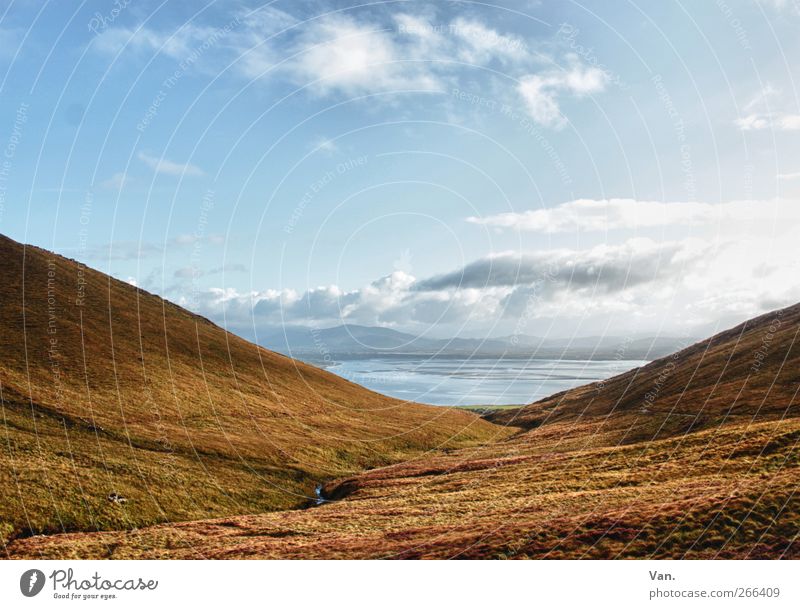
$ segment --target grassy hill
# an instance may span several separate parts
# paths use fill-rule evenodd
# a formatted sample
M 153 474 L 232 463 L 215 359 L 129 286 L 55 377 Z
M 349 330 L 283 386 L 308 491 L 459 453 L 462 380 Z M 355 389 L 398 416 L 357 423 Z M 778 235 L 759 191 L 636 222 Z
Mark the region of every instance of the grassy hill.
M 326 503 L 314 508 L 155 526 L 133 531 L 73 534 L 21 539 L 9 546 L 11 558 L 633 558 L 800 558 L 800 449 L 800 420 L 797 401 L 800 307 L 795 306 L 751 321 L 663 359 L 600 384 L 587 385 L 519 409 L 497 411 L 488 415 L 496 422 L 518 426 L 515 435 L 473 447 L 435 451 L 407 461 L 346 476 L 324 485 Z
M 42 533 L 132 528 L 157 523 L 284 509 L 305 504 L 319 481 L 414 457 L 434 448 L 468 446 L 507 432 L 466 412 L 408 404 L 370 392 L 333 375 L 258 347 L 169 302 L 68 259 L 0 236 L 0 415 L 3 421 L 0 436 L 0 541 Z
M 487 414 L 487 418 L 499 424 L 510 424 L 530 429 L 544 424 L 569 421 L 595 422 L 598 433 L 607 433 L 614 429 L 620 432 L 618 442 L 633 442 L 677 435 L 730 423 L 799 416 L 800 412 L 800 333 L 800 304 L 755 318 L 675 353 L 602 382 L 593 383 L 557 394 L 517 410 L 508 409 Z

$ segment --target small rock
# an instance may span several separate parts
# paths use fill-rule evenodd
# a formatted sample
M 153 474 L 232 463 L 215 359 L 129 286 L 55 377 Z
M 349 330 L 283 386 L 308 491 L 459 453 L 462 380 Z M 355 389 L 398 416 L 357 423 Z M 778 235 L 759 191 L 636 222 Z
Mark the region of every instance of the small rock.
M 114 493 L 109 494 L 107 498 L 110 502 L 118 504 L 127 504 L 127 498 L 115 492 Z

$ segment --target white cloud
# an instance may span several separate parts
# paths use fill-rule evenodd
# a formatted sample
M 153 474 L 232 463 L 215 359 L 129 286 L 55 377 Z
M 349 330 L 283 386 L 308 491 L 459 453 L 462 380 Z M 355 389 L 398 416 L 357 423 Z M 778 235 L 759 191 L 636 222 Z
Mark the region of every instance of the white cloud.
M 156 173 L 174 176 L 201 176 L 205 174 L 200 168 L 195 165 L 187 163 L 185 164 L 178 163 L 161 157 L 156 157 L 139 151 L 138 157 L 143 163 L 155 171 Z
M 787 180 L 785 181 L 800 179 L 800 172 L 792 172 L 790 173 L 785 173 L 777 174 L 777 178 L 780 180 Z
M 735 120 L 735 124 L 741 131 L 749 131 L 769 129 L 780 131 L 793 131 L 800 130 L 800 114 L 783 114 L 753 113 Z
M 464 61 L 477 64 L 484 64 L 490 62 L 493 58 L 505 63 L 514 63 L 528 59 L 529 53 L 525 42 L 520 38 L 512 35 L 502 34 L 480 22 L 473 19 L 458 18 L 449 25 L 449 32 L 462 44 L 458 44 L 458 57 Z
M 297 82 L 312 83 L 313 89 L 323 94 L 335 92 L 351 95 L 384 90 L 411 89 L 435 90 L 440 87 L 439 81 L 428 65 L 416 62 L 408 57 L 386 29 L 377 24 L 357 21 L 348 17 L 333 17 L 310 24 L 301 34 L 296 48 L 301 52 L 288 68 Z
M 465 71 L 464 63 L 479 66 L 495 66 L 513 77 L 520 76 L 525 80 L 521 88 L 527 103 L 546 124 L 559 123 L 557 95 L 585 95 L 602 90 L 606 82 L 605 72 L 593 67 L 582 67 L 576 55 L 569 56 L 567 70 L 549 70 L 540 75 L 532 73 L 532 67 L 540 61 L 520 36 L 495 29 L 475 17 L 458 17 L 451 21 L 436 22 L 437 10 L 433 8 L 417 14 L 398 12 L 380 17 L 373 13 L 369 18 L 337 14 L 301 21 L 282 11 L 267 8 L 251 14 L 240 12 L 230 28 L 215 28 L 189 22 L 174 30 L 155 30 L 147 26 L 135 28 L 112 27 L 101 33 L 92 44 L 95 51 L 115 55 L 124 49 L 133 54 L 158 53 L 184 63 L 202 58 L 203 62 L 217 62 L 220 69 L 233 59 L 234 72 L 248 79 L 281 78 L 319 95 L 357 95 L 396 90 L 442 91 L 468 74 L 472 77 L 477 73 Z M 202 53 L 211 43 L 214 53 Z M 493 78 L 484 72 L 482 79 Z
M 769 5 L 778 11 L 786 11 L 795 15 L 800 15 L 800 3 L 796 0 L 760 0 L 765 4 Z
M 568 94 L 580 97 L 603 91 L 606 86 L 608 79 L 606 72 L 598 68 L 582 66 L 574 57 L 569 59 L 569 68 L 562 70 L 553 70 L 542 73 L 525 76 L 521 78 L 517 89 L 524 102 L 530 116 L 538 123 L 544 126 L 559 128 L 563 127 L 567 122 L 561 111 L 559 103 L 559 95 Z
M 108 179 L 100 182 L 99 186 L 102 188 L 112 190 L 120 190 L 130 183 L 131 179 L 123 172 L 117 172 Z
M 115 55 L 126 49 L 135 53 L 144 52 L 158 52 L 174 59 L 181 59 L 186 57 L 197 42 L 212 35 L 215 29 L 195 26 L 188 23 L 174 31 L 157 31 L 147 27 L 132 28 L 118 27 L 109 28 L 94 38 L 94 50 L 103 53 Z
M 766 83 L 758 93 L 744 106 L 744 110 L 749 112 L 754 110 L 763 111 L 768 111 L 771 104 L 776 103 L 780 98 L 782 94 L 781 90 L 770 83 Z
M 787 107 L 783 100 L 782 91 L 768 82 L 743 108 L 748 113 L 734 120 L 734 124 L 742 131 L 752 131 L 770 129 L 781 131 L 792 131 L 800 129 L 800 114 L 777 111 L 777 107 Z
M 346 323 L 389 326 L 419 333 L 434 327 L 440 332 L 480 334 L 485 330 L 510 333 L 522 318 L 532 321 L 527 330 L 535 334 L 539 322 L 545 331 L 567 336 L 579 322 L 600 331 L 629 332 L 634 321 L 641 327 L 674 330 L 684 324 L 730 324 L 800 300 L 800 287 L 797 283 L 796 227 L 788 226 L 782 231 L 764 234 L 747 229 L 724 239 L 688 238 L 664 241 L 639 237 L 583 249 L 562 248 L 492 254 L 443 275 L 419 279 L 400 269 L 352 291 L 336 285 L 314 287 L 303 292 L 287 288 L 242 293 L 230 288 L 216 288 L 202 292 L 195 302 L 199 313 L 228 324 L 231 329 L 263 328 L 284 324 L 315 324 L 330 326 Z
M 560 204 L 554 207 L 520 212 L 510 212 L 484 217 L 468 217 L 467 222 L 481 225 L 529 231 L 552 233 L 574 231 L 604 231 L 622 229 L 628 230 L 680 225 L 688 226 L 715 225 L 721 222 L 744 222 L 800 220 L 800 202 L 785 200 L 759 201 L 736 201 L 714 204 L 698 202 L 672 202 L 642 201 L 630 199 L 611 199 L 605 200 L 579 199 Z
M 319 151 L 328 154 L 334 154 L 339 152 L 339 148 L 335 141 L 325 137 L 320 137 L 312 144 L 311 149 L 315 151 Z
M 426 323 L 445 318 L 451 323 L 462 323 L 466 320 L 490 320 L 503 313 L 503 305 L 517 289 L 544 283 L 548 284 L 548 299 L 557 299 L 563 292 L 609 294 L 623 292 L 641 285 L 663 280 L 690 265 L 704 246 L 693 241 L 660 243 L 645 239 L 632 239 L 618 246 L 599 246 L 586 250 L 561 249 L 518 254 L 502 253 L 477 260 L 463 268 L 443 275 L 420 280 L 405 272 L 397 270 L 359 289 L 347 291 L 335 285 L 315 287 L 301 294 L 292 289 L 270 290 L 241 294 L 234 290 L 217 288 L 208 291 L 200 301 L 200 313 L 220 319 L 223 315 L 234 324 L 243 325 L 253 321 L 265 324 L 309 322 L 382 324 Z

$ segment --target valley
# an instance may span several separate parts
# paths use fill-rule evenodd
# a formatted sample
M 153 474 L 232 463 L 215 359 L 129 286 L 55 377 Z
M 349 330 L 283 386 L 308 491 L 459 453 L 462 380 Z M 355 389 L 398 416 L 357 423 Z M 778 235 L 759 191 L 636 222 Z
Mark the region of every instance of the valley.
M 0 507 L 5 554 L 14 558 L 799 558 L 800 409 L 796 395 L 800 386 L 800 304 L 770 313 L 611 378 L 562 391 L 526 406 L 487 410 L 483 418 L 467 410 L 411 404 L 378 395 L 329 373 L 257 347 L 157 297 L 86 268 L 85 306 L 75 307 L 71 295 L 78 266 L 74 262 L 3 239 L 0 244 L 12 270 L 5 275 L 2 343 L 3 483 L 8 492 Z M 53 357 L 48 306 L 54 294 L 58 355 Z

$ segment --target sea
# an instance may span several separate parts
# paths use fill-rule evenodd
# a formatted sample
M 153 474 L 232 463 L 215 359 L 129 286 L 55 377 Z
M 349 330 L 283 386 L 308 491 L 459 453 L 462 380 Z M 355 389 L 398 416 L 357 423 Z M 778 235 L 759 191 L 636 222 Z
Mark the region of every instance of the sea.
M 382 356 L 343 359 L 327 366 L 328 370 L 344 378 L 380 393 L 404 400 L 444 406 L 493 406 L 527 404 L 558 392 L 596 381 L 606 379 L 647 363 L 641 360 L 566 360 L 550 359 L 426 357 L 422 356 Z

